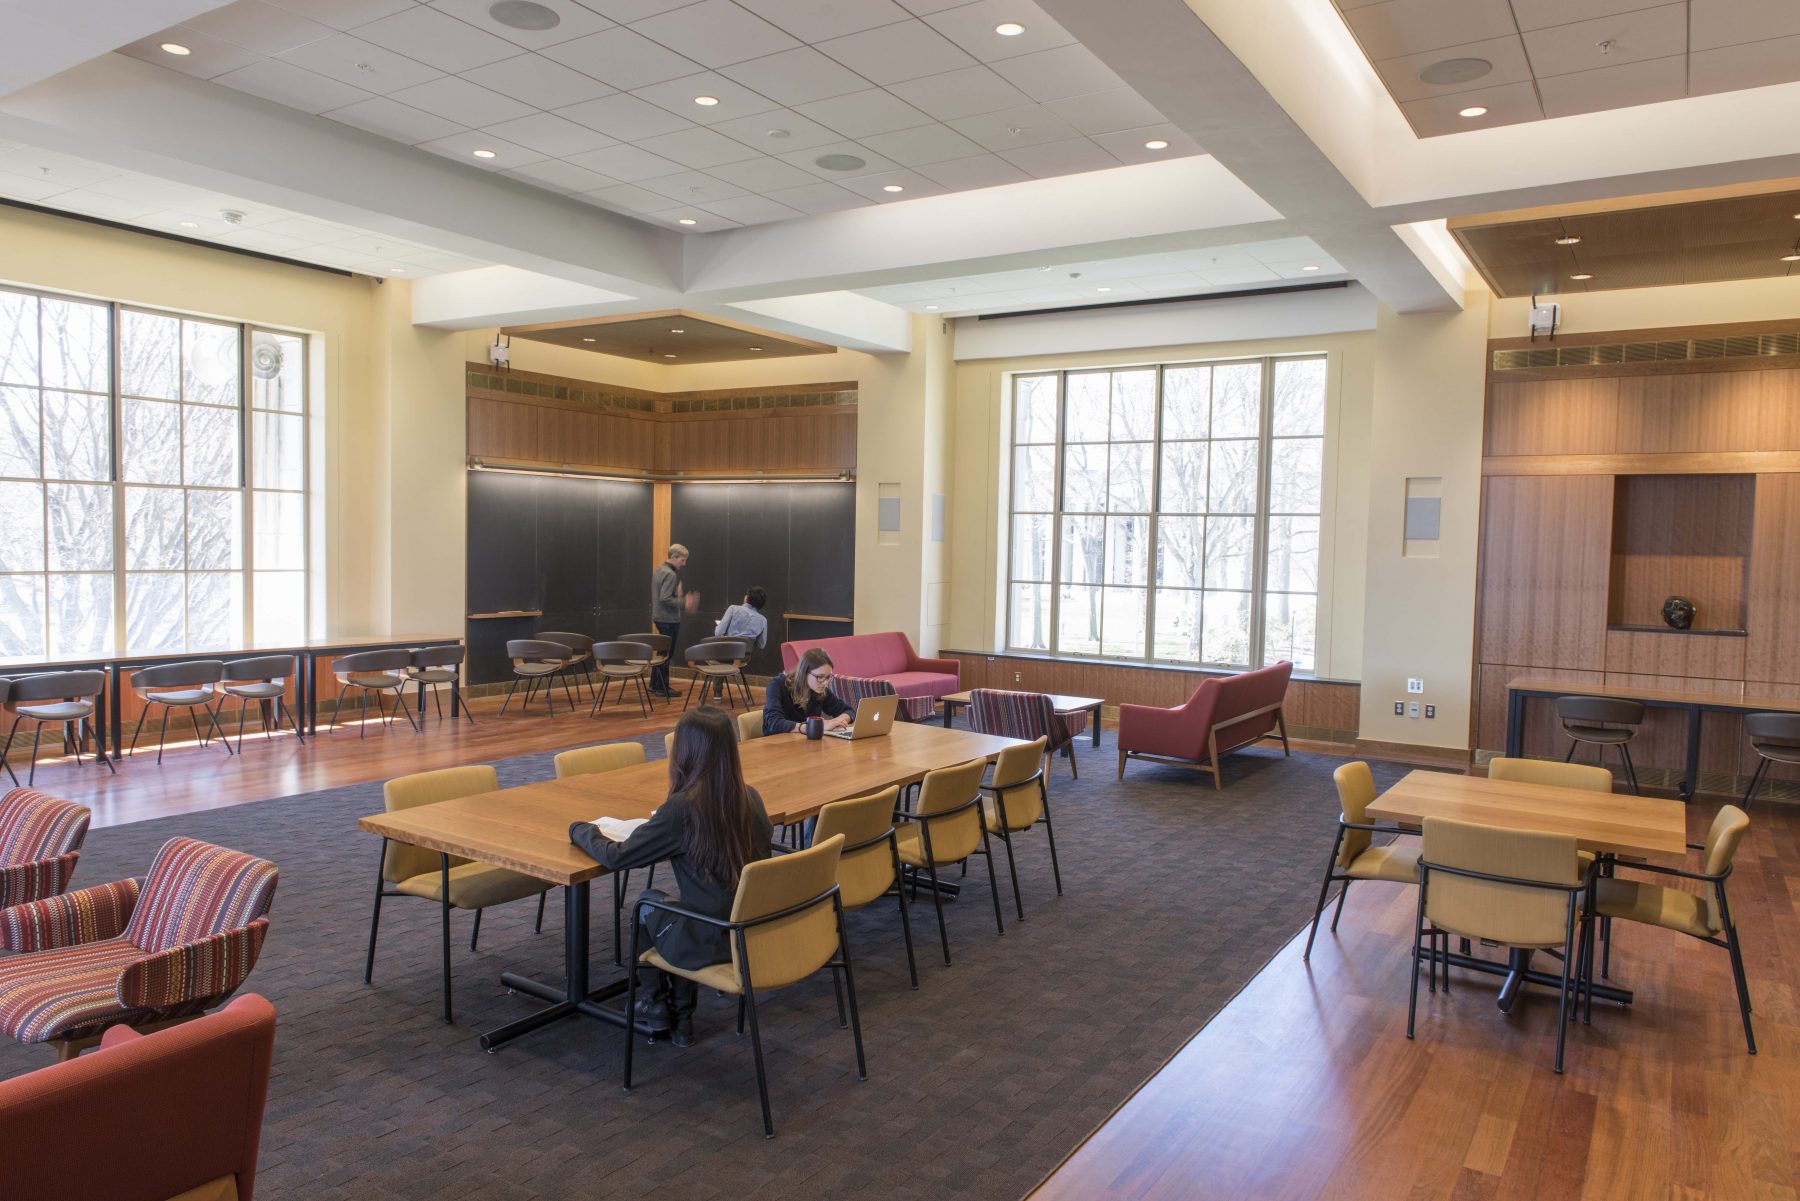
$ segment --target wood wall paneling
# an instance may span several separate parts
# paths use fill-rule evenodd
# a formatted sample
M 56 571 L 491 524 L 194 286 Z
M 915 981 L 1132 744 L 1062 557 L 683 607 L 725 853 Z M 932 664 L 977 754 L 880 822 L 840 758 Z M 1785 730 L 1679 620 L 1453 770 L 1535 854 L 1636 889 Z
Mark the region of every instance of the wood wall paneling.
M 1490 388 L 1486 418 L 1487 455 L 1493 456 L 1533 455 L 1551 453 L 1609 453 L 1617 450 L 1620 380 L 1613 378 L 1496 383 Z
M 1747 475 L 1635 475 L 1616 478 L 1609 612 L 1611 624 L 1660 626 L 1663 602 L 1672 595 L 1684 596 L 1696 605 L 1695 630 L 1740 630 L 1744 628 L 1747 560 L 1751 545 L 1755 478 Z
M 1609 672 L 1739 681 L 1744 679 L 1746 639 L 1742 637 L 1689 634 L 1671 630 L 1664 632 L 1609 629 L 1606 636 L 1605 670 Z
M 1479 665 L 1476 686 L 1476 749 L 1503 755 L 1507 744 L 1507 689 L 1513 679 L 1546 674 L 1539 668 L 1484 663 Z M 1568 740 L 1562 734 L 1554 710 L 1554 702 L 1549 700 L 1527 700 L 1524 745 L 1526 756 L 1560 756 L 1568 750 Z M 1596 684 L 1604 683 L 1605 676 L 1601 671 L 1558 670 L 1555 674 L 1557 679 Z
M 1479 661 L 1562 670 L 1598 670 L 1603 667 L 1608 583 L 1607 565 L 1612 523 L 1612 480 L 1607 477 L 1541 477 L 1495 477 L 1486 481 L 1482 538 L 1478 637 Z
M 1792 370 L 1670 374 L 1619 379 L 1618 441 L 1612 449 L 1619 453 L 1675 453 L 1788 450 L 1800 449 L 1800 407 L 1793 402 L 1800 393 L 1800 373 Z
M 1747 632 L 1745 680 L 1800 685 L 1800 475 L 1774 474 L 1757 477 L 1755 513 L 1750 560 L 1746 624 Z M 1767 690 L 1752 687 L 1753 693 Z

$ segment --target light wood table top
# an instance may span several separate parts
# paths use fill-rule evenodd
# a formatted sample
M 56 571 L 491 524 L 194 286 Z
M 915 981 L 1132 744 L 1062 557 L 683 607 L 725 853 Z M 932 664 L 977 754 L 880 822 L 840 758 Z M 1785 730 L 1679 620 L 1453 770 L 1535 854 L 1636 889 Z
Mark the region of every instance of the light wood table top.
M 412 845 L 473 859 L 564 885 L 592 879 L 604 870 L 566 839 L 570 824 L 604 817 L 646 818 L 668 794 L 668 761 L 660 759 L 613 772 L 536 783 L 359 819 L 361 829 Z M 828 738 L 812 741 L 798 735 L 769 736 L 740 744 L 740 754 L 747 783 L 758 790 L 773 823 L 791 823 L 814 814 L 827 803 L 919 780 L 926 772 L 979 758 L 992 759 L 1017 739 L 901 723 L 887 736 L 856 741 Z
M 1558 679 L 1551 677 L 1519 677 L 1509 682 L 1508 690 L 1627 699 L 1653 704 L 1702 706 L 1720 709 L 1751 711 L 1800 712 L 1800 698 L 1787 698 L 1646 688 L 1623 685 Z
M 1060 714 L 1071 713 L 1092 709 L 1105 703 L 1104 698 L 1075 696 L 1062 694 L 1046 694 L 1050 698 L 1055 712 Z M 970 691 L 965 691 L 947 695 L 941 698 L 944 703 L 952 705 L 968 705 L 972 703 Z M 990 690 L 994 691 L 1021 691 L 1019 690 Z
M 1381 795 L 1366 811 L 1373 819 L 1419 824 L 1427 817 L 1442 817 L 1517 830 L 1533 830 L 1575 835 L 1582 850 L 1680 861 L 1686 854 L 1686 806 L 1674 800 L 1505 781 L 1415 769 Z

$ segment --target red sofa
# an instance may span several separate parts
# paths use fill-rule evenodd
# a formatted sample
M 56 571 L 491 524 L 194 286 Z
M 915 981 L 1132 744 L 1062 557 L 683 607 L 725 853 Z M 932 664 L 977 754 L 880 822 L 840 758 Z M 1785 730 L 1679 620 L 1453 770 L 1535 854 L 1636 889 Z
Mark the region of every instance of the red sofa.
M 960 691 L 960 663 L 956 660 L 919 657 L 905 633 L 896 631 L 787 643 L 780 645 L 784 671 L 792 671 L 804 651 L 816 646 L 830 655 L 836 674 L 883 679 L 891 683 L 900 697 L 937 699 Z
M 175 1198 L 252 1200 L 276 1023 L 275 1009 L 260 996 L 247 993 L 215 1013 L 146 1036 L 120 1025 L 107 1030 L 97 1051 L 0 1082 L 0 1196 L 10 1198 L 78 1198 L 82 1201 L 167 1201 Z
M 1216 676 L 1205 679 L 1185 704 L 1171 709 L 1127 704 L 1121 705 L 1117 727 L 1118 775 L 1122 778 L 1127 758 L 1141 758 L 1177 764 L 1211 772 L 1216 789 L 1223 788 L 1218 757 L 1265 737 L 1279 737 L 1285 754 L 1289 752 L 1282 707 L 1293 666 L 1291 662 L 1283 661 L 1272 666 L 1232 676 Z

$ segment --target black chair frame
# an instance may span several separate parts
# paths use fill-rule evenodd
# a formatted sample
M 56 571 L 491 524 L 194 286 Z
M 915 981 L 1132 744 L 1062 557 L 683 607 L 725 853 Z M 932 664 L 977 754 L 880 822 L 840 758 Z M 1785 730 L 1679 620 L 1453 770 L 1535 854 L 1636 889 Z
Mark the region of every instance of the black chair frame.
M 304 744 L 305 736 L 296 723 L 291 709 L 286 705 L 284 695 L 279 693 L 271 697 L 251 697 L 231 691 L 231 685 L 249 682 L 266 683 L 291 675 L 298 676 L 298 660 L 291 656 L 259 656 L 255 658 L 285 658 L 289 660 L 290 671 L 283 673 L 272 673 L 259 679 L 247 676 L 234 678 L 231 669 L 235 666 L 256 661 L 252 659 L 224 662 L 225 674 L 222 680 L 219 698 L 214 708 L 215 723 L 228 699 L 235 695 L 240 702 L 237 733 L 238 753 L 242 753 L 245 719 L 248 701 L 257 698 L 259 705 L 259 718 L 262 722 L 265 740 L 274 737 L 279 731 L 281 719 L 286 716 L 289 727 L 298 741 Z M 303 700 L 304 689 L 297 689 Z
M 747 661 L 752 648 L 744 639 L 715 637 L 706 639 L 692 645 L 683 652 L 685 662 L 691 665 L 697 662 L 723 663 L 729 660 L 739 661 L 735 674 L 709 674 L 696 669 L 692 686 L 684 692 L 683 711 L 697 694 L 701 694 L 701 704 L 707 703 L 704 693 L 711 689 L 719 702 L 736 709 L 737 698 L 733 697 L 730 690 L 735 685 L 746 709 L 755 707 L 743 668 L 743 662 Z M 740 649 L 732 655 L 717 654 L 697 654 L 710 646 L 733 645 Z
M 16 710 L 22 699 L 11 696 L 12 692 L 40 677 L 36 675 L 11 678 L 8 683 L 6 701 L 15 707 L 15 713 L 4 744 L 0 746 L 0 767 L 4 767 L 16 787 L 18 781 L 7 759 L 20 722 L 27 719 L 34 721 L 37 727 L 33 741 L 27 785 L 34 783 L 36 761 L 40 747 L 42 728 L 49 724 L 62 725 L 65 750 L 73 750 L 78 768 L 81 763 L 81 747 L 84 728 L 95 736 L 95 758 L 106 765 L 111 773 L 116 775 L 116 767 L 104 750 L 94 727 L 92 711 L 78 718 L 60 721 L 55 718 L 37 718 Z M 63 700 L 93 700 L 93 696 L 63 696 Z M 52 676 L 77 673 L 52 672 L 39 675 Z M 23 698 L 23 704 L 35 703 L 37 698 Z M 53 697 L 47 696 L 42 700 L 51 701 Z M 76 726 L 71 736 L 70 725 Z
M 140 685 L 139 676 L 163 667 L 198 666 L 203 660 L 187 664 L 180 661 L 134 672 L 131 686 L 145 704 L 144 716 L 137 723 L 126 753 L 128 758 L 134 756 L 135 746 L 150 712 L 150 706 L 161 705 L 163 709 L 159 732 L 157 763 L 162 764 L 169 717 L 173 708 L 179 707 L 188 709 L 196 741 L 205 748 L 208 736 L 198 725 L 196 709 L 206 712 L 209 718 L 209 728 L 220 740 L 229 755 L 233 754 L 229 737 L 225 735 L 217 719 L 216 709 L 203 701 L 178 705 L 158 697 L 153 690 L 160 688 L 155 684 Z M 217 686 L 223 683 L 223 662 L 216 678 L 185 685 L 174 683 L 161 687 L 162 692 L 172 692 L 185 687 Z M 222 700 L 223 693 L 218 691 L 214 695 Z M 242 729 L 240 713 L 240 747 Z
M 1022 921 L 1025 916 L 1023 909 L 1012 841 L 1012 833 L 1023 833 L 1039 823 L 1046 828 L 1057 896 L 1063 895 L 1046 782 L 1044 761 L 1040 760 L 1039 767 L 1033 775 L 1009 785 L 1003 790 L 988 782 L 981 785 L 981 791 L 992 794 L 1001 818 L 1001 825 L 992 832 L 1003 840 L 1007 853 L 1017 918 Z M 1010 831 L 1002 792 L 1019 788 L 1036 782 L 1040 795 L 1043 815 L 1035 822 L 1016 831 Z
M 628 691 L 628 685 L 635 684 L 642 717 L 649 718 L 654 704 L 646 681 L 656 656 L 655 648 L 646 643 L 636 643 L 629 639 L 616 639 L 597 643 L 593 646 L 612 646 L 621 643 L 635 645 L 650 653 L 640 659 L 622 660 L 610 653 L 605 657 L 607 662 L 627 662 L 642 663 L 643 667 L 636 674 L 627 676 L 610 675 L 599 669 L 601 657 L 591 648 L 600 685 L 588 713 L 591 720 L 604 706 L 608 690 L 613 682 L 619 683 L 619 692 L 614 703 L 622 702 Z
M 1337 871 L 1337 862 L 1346 832 L 1353 830 L 1365 831 L 1372 834 L 1417 835 L 1419 831 L 1368 823 L 1350 823 L 1343 821 L 1340 813 L 1337 833 L 1327 864 L 1326 872 L 1322 882 L 1306 946 L 1302 957 L 1303 961 L 1309 960 L 1321 915 L 1328 902 L 1328 893 L 1332 883 L 1341 882 L 1343 886 L 1338 895 L 1335 909 L 1328 931 L 1335 934 L 1349 887 L 1354 879 Z
M 407 682 L 403 673 L 407 664 L 381 669 L 371 669 L 366 673 L 344 668 L 345 662 L 361 656 L 352 654 L 334 664 L 333 673 L 340 679 L 340 688 L 333 709 L 328 732 L 335 733 L 343 699 L 348 689 L 355 688 L 359 690 L 359 740 L 366 736 L 366 707 L 369 694 L 374 693 L 377 701 L 378 719 L 385 726 L 391 726 L 392 715 L 386 711 L 382 697 L 384 693 L 393 692 L 396 698 L 396 711 L 405 717 L 415 733 L 422 732 L 405 701 L 404 692 Z M 396 684 L 379 686 L 360 683 L 350 677 L 354 674 L 396 674 Z M 382 654 L 387 652 L 363 652 L 363 654 Z
M 959 815 L 971 808 L 975 808 L 982 835 L 982 846 L 978 852 L 986 857 L 994 912 L 998 934 L 1003 936 L 1005 932 L 1002 917 L 997 878 L 988 829 L 981 806 L 981 792 L 979 788 L 970 800 L 951 809 L 929 814 L 918 813 L 898 805 L 895 811 L 896 822 L 905 821 L 918 823 L 921 828 L 921 843 L 926 861 L 926 869 L 940 933 L 940 939 L 946 966 L 952 965 L 943 907 L 944 886 L 939 881 L 938 867 L 931 840 L 931 823 Z M 914 890 L 914 902 L 917 898 L 919 868 L 903 864 L 904 875 Z M 966 876 L 967 857 L 961 862 Z
M 919 986 L 917 969 L 903 869 L 898 850 L 897 827 L 891 825 L 885 832 L 855 844 L 844 847 L 839 854 L 844 858 L 883 842 L 888 844 L 896 882 L 891 893 L 897 897 L 909 969 L 911 988 L 916 990 Z M 800 847 L 773 844 L 771 849 L 774 854 L 791 854 Z M 799 824 L 790 824 L 786 829 L 797 830 Z
M 441 682 L 419 679 L 413 672 L 421 669 L 446 668 L 460 668 L 465 659 L 466 649 L 460 645 L 417 648 L 410 650 L 412 661 L 405 671 L 409 682 L 418 686 L 418 713 L 422 722 L 424 715 L 424 699 L 427 692 L 431 694 L 436 713 L 441 723 L 443 719 Z M 451 720 L 453 725 L 458 709 L 470 725 L 476 724 L 460 688 L 452 687 L 452 705 Z

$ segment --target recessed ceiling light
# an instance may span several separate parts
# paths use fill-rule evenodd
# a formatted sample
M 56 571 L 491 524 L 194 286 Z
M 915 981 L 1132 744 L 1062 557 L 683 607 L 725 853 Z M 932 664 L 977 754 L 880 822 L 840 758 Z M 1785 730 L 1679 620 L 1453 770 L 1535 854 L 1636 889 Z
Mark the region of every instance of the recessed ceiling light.
M 554 10 L 534 0 L 498 0 L 488 7 L 488 14 L 496 22 L 511 28 L 532 31 L 542 31 L 552 29 L 561 23 L 561 16 Z
M 1489 111 L 1487 107 L 1478 105 L 1463 108 L 1459 112 L 1459 116 L 1466 118 L 1476 118 L 1486 115 Z
M 900 193 L 904 191 L 904 186 L 896 184 L 883 185 L 883 191 L 889 193 Z
M 1145 148 L 1151 150 L 1162 150 L 1168 148 L 1169 142 L 1163 139 L 1152 139 L 1144 143 Z
M 1787 262 L 1793 262 L 1800 261 L 1800 253 L 1786 255 L 1782 256 L 1781 257 L 1780 261 Z
M 680 335 L 685 333 L 685 328 L 671 328 L 668 332 L 672 334 Z
M 484 148 L 471 151 L 472 156 L 483 159 L 493 159 L 497 157 L 497 152 L 493 150 Z
M 662 356 L 667 359 L 673 359 L 677 358 L 677 355 L 672 353 L 666 353 Z
M 926 310 L 933 311 L 938 310 L 940 306 L 936 305 L 928 305 L 924 306 Z
M 596 339 L 592 337 L 583 337 L 582 340 L 585 343 L 592 343 L 596 342 Z
M 718 98 L 710 95 L 695 96 L 693 101 L 696 105 L 704 107 L 711 107 L 719 105 L 720 102 Z
M 181 228 L 194 229 L 200 228 L 199 227 L 198 223 L 193 221 L 182 221 L 178 223 Z
M 407 274 L 407 269 L 400 267 L 390 267 L 387 271 L 391 274 Z
M 1582 281 L 1593 279 L 1592 273 L 1579 273 L 1570 275 L 1571 280 Z
M 754 352 L 761 352 L 765 349 L 760 346 L 752 346 L 745 348 L 749 351 Z
M 999 36 L 1013 37 L 1021 35 L 1025 32 L 1025 28 L 1022 24 L 1015 22 L 1004 22 L 995 26 L 995 31 Z
M 1304 265 L 1301 269 L 1305 272 L 1316 272 L 1322 269 L 1317 265 Z
M 697 219 L 689 218 L 682 218 L 678 219 L 678 224 L 689 226 L 697 225 Z
M 1107 293 L 1113 289 L 1109 286 L 1099 286 L 1096 290 L 1101 293 Z
M 160 43 L 160 49 L 171 55 L 179 57 L 189 56 L 192 52 L 190 48 L 183 44 L 172 42 Z
M 1553 240 L 1556 245 L 1565 246 L 1574 245 L 1580 243 L 1582 239 L 1578 236 L 1572 235 L 1564 235 Z

